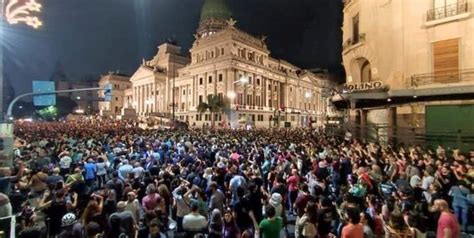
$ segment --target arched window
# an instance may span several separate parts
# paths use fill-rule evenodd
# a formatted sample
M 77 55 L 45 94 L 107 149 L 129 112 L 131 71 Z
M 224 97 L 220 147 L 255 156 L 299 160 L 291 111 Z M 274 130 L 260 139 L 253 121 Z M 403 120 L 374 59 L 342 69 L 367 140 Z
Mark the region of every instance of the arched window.
M 371 82 L 372 80 L 372 76 L 371 69 L 369 61 L 365 60 L 362 64 L 361 69 L 361 82 Z

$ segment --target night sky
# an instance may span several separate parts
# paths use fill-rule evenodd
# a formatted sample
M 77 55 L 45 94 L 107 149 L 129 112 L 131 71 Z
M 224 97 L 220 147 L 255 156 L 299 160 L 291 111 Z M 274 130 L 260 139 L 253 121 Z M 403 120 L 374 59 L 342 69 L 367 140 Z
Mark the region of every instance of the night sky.
M 40 16 L 44 24 L 41 29 L 36 30 L 20 25 L 4 25 L 4 68 L 6 76 L 12 83 L 17 94 L 31 90 L 31 80 L 49 80 L 56 68 L 62 68 L 70 80 L 76 80 L 92 75 L 98 76 L 107 72 L 119 70 L 124 73 L 131 74 L 136 70 L 143 58 L 149 59 L 156 54 L 157 46 L 170 38 L 175 38 L 186 54 L 193 41 L 193 35 L 197 27 L 203 0 L 37 0 L 43 4 L 43 11 Z M 341 75 L 341 41 L 342 1 L 336 0 L 226 0 L 237 22 L 237 27 L 256 36 L 266 35 L 268 45 L 274 57 L 283 59 L 303 68 L 329 68 L 331 72 Z

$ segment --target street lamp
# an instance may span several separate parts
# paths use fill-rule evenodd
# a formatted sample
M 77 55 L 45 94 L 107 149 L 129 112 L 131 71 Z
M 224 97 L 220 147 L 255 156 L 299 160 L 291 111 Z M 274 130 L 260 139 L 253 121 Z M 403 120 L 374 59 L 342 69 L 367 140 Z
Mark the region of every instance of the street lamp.
M 249 78 L 245 76 L 243 76 L 237 81 L 239 81 L 243 84 L 245 84 L 249 83 Z

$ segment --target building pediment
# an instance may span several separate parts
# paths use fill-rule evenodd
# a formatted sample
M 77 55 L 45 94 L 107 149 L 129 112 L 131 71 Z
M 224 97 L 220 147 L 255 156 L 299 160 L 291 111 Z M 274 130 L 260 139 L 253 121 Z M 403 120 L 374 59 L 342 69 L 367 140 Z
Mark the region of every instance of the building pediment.
M 131 83 L 135 82 L 140 81 L 144 79 L 151 79 L 149 78 L 155 79 L 160 73 L 156 71 L 152 68 L 147 66 L 141 65 L 137 70 L 132 76 L 130 79 Z M 165 78 L 164 74 L 163 75 Z

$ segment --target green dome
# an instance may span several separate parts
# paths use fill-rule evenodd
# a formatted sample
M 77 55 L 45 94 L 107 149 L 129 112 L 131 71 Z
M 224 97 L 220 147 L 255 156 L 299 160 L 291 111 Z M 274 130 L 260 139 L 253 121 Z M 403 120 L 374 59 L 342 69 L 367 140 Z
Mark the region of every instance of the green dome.
M 205 0 L 201 12 L 201 16 L 200 20 L 203 21 L 211 18 L 220 19 L 230 19 L 232 15 L 224 0 Z

